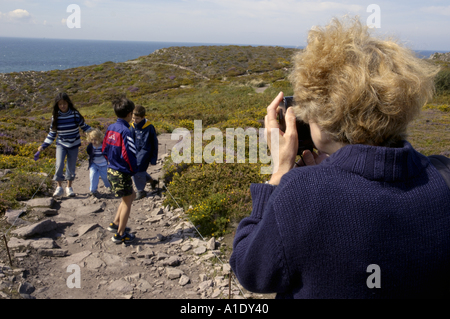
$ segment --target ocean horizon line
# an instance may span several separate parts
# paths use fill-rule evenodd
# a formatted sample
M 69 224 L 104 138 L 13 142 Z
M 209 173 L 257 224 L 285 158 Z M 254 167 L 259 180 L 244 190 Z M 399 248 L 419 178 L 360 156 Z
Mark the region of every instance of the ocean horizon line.
M 273 47 L 279 47 L 293 49 L 304 49 L 304 46 L 280 45 L 248 44 L 216 43 L 188 42 L 112 40 L 74 39 L 40 38 L 20 37 L 6 37 L 2 36 L 0 39 L 0 73 L 29 72 L 36 71 L 34 72 L 57 70 L 62 70 L 86 66 L 99 65 L 110 61 L 116 63 L 124 62 L 136 59 L 142 56 L 146 56 L 151 54 L 157 50 L 177 46 L 187 47 L 206 46 L 249 46 L 256 47 L 260 46 Z M 427 58 L 436 52 L 441 53 L 450 52 L 443 50 L 413 50 L 420 58 Z
M 176 43 L 191 44 L 194 46 L 200 45 L 211 46 L 217 45 L 222 46 L 232 45 L 241 46 L 266 46 L 292 48 L 298 48 L 302 49 L 306 47 L 301 45 L 283 44 L 275 44 L 241 43 L 231 43 L 209 42 L 202 42 L 180 41 L 172 41 L 150 40 L 124 40 L 102 39 L 71 39 L 63 38 L 31 37 L 16 37 L 0 36 L 0 39 L 4 38 L 9 39 L 19 39 L 42 40 L 51 40 L 74 41 L 90 41 L 94 42 L 98 41 L 105 42 L 119 42 L 142 43 Z M 409 48 L 416 52 L 430 52 L 445 53 L 450 52 L 450 48 L 448 49 L 425 49 Z
M 176 43 L 191 44 L 194 46 L 202 45 L 209 46 L 216 46 L 214 45 L 223 46 L 233 45 L 240 46 L 267 46 L 291 48 L 304 48 L 304 46 L 300 46 L 281 44 L 258 44 L 254 43 L 254 44 L 229 43 L 209 42 L 201 42 L 179 41 L 169 41 L 147 40 L 121 40 L 99 39 L 70 39 L 64 38 L 30 37 L 16 37 L 0 36 L 0 41 L 2 38 L 9 39 L 18 39 L 41 40 L 47 40 L 70 41 L 86 41 L 99 42 L 97 41 L 104 42 L 119 42 L 142 43 Z

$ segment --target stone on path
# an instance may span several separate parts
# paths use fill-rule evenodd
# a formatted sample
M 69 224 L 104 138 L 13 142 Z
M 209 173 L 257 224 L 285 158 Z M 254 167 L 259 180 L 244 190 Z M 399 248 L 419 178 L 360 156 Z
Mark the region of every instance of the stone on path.
M 206 250 L 207 250 L 205 246 L 201 246 L 196 248 L 192 251 L 197 255 L 200 255 L 206 252 Z
M 29 207 L 33 207 L 31 208 L 38 207 L 43 207 L 52 208 L 54 203 L 54 199 L 51 197 L 47 197 L 49 198 L 38 198 L 23 202 L 25 204 Z
M 189 251 L 192 247 L 192 245 L 190 244 L 186 244 L 182 246 L 181 249 L 184 253 L 185 252 Z
M 183 242 L 183 238 L 177 238 L 175 237 L 171 239 L 169 243 L 171 245 L 178 245 L 182 243 Z
M 98 227 L 100 227 L 101 226 L 96 223 L 92 223 L 92 224 L 83 225 L 78 228 L 78 236 L 80 236 L 80 237 L 86 233 Z
M 27 211 L 22 209 L 20 210 L 9 210 L 5 212 L 6 221 L 11 225 L 19 226 L 24 225 L 30 225 L 31 223 L 27 221 L 22 220 L 22 219 L 18 217 Z
M 40 249 L 39 248 L 38 253 L 43 256 L 56 257 L 65 257 L 68 253 L 68 251 L 67 250 L 59 249 Z
M 142 292 L 144 292 L 151 291 L 153 288 L 153 286 L 147 281 L 143 279 L 140 279 L 138 283 L 137 288 L 138 289 Z
M 46 207 L 36 207 L 38 208 L 33 208 L 33 211 L 38 214 L 46 216 L 54 216 L 58 214 L 58 211 L 55 209 L 50 208 Z
M 171 280 L 180 278 L 185 273 L 182 270 L 170 267 L 167 267 L 166 270 L 166 274 L 168 279 L 172 279 Z
M 187 285 L 190 281 L 190 278 L 188 276 L 184 275 L 183 274 L 180 278 L 179 283 L 179 285 L 183 286 Z
M 132 291 L 133 289 L 133 288 L 130 283 L 129 283 L 123 279 L 120 279 L 115 281 L 106 289 L 112 291 L 117 291 L 122 293 L 126 293 Z
M 123 259 L 119 256 L 106 253 L 103 253 L 101 257 L 101 259 L 108 265 L 106 266 L 111 266 L 120 263 L 122 260 Z
M 29 240 L 30 244 L 31 247 L 35 249 L 51 249 L 55 247 L 55 243 L 54 243 L 53 239 L 49 238 L 40 238 L 42 239 L 34 240 Z
M 66 269 L 69 266 L 73 264 L 77 264 L 81 262 L 81 261 L 93 253 L 90 251 L 84 251 L 73 255 L 69 257 L 66 257 L 62 266 L 62 268 Z
M 225 264 L 224 263 L 222 270 L 224 274 L 227 274 L 231 272 L 231 267 L 229 263 Z
M 153 210 L 150 214 L 150 216 L 155 217 L 159 215 L 162 215 L 163 214 L 163 210 L 160 206 L 160 208 L 157 208 Z
M 197 289 L 201 292 L 213 286 L 213 280 L 206 280 L 199 284 L 198 288 Z
M 215 248 L 215 239 L 213 236 L 207 243 L 206 248 L 209 250 L 214 250 Z
M 9 241 L 8 242 L 8 247 L 11 249 L 22 247 L 29 247 L 30 243 L 30 241 L 28 240 L 20 239 L 15 237 L 11 237 Z
M 76 213 L 77 216 L 84 216 L 97 213 L 102 211 L 104 206 L 104 204 L 102 203 L 97 203 L 99 204 L 87 205 L 89 206 L 84 206 L 77 208 Z
M 137 258 L 144 258 L 148 259 L 154 256 L 155 255 L 153 251 L 151 249 L 147 248 L 142 251 L 137 252 Z
M 86 268 L 91 269 L 99 269 L 105 265 L 105 263 L 99 258 L 98 258 L 91 255 L 85 259 L 86 264 Z
M 47 219 L 40 222 L 14 230 L 10 233 L 12 233 L 20 237 L 30 237 L 36 234 L 39 234 L 47 232 L 53 230 L 57 228 L 57 223 L 52 220 L 48 219 Z
M 166 259 L 162 262 L 163 267 L 164 266 L 168 266 L 175 267 L 179 265 L 180 265 L 180 261 L 177 256 L 173 256 Z
M 26 240 L 14 237 L 11 237 L 11 238 L 8 243 L 8 247 L 12 249 L 23 247 L 28 248 L 26 247 L 30 247 L 38 250 L 39 249 L 53 249 L 55 246 L 53 239 L 49 238 L 34 239 Z

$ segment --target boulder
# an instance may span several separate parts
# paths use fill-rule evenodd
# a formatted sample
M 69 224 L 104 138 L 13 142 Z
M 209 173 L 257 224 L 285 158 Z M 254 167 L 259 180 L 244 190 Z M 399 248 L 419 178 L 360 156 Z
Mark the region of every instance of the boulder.
M 52 220 L 48 219 L 47 219 L 40 222 L 14 230 L 11 233 L 23 238 L 28 237 L 30 237 L 37 234 L 40 234 L 51 231 L 57 228 L 57 223 Z
M 54 203 L 54 199 L 51 197 L 47 197 L 49 198 L 38 198 L 23 202 L 25 204 L 29 207 L 33 208 L 38 207 L 52 208 Z
M 206 252 L 206 250 L 207 250 L 205 246 L 200 246 L 196 248 L 192 251 L 197 255 L 200 255 Z
M 98 227 L 101 227 L 96 223 L 91 223 L 93 224 L 88 224 L 80 226 L 78 229 L 78 236 L 80 236 L 80 237 L 86 233 Z
M 27 211 L 22 209 L 20 210 L 9 210 L 5 212 L 6 221 L 11 225 L 20 226 L 26 226 L 31 224 L 30 222 L 22 220 L 22 219 L 18 217 Z
M 53 239 L 49 238 L 40 238 L 42 239 L 34 240 L 29 240 L 29 246 L 30 246 L 35 249 L 53 249 L 55 246 Z
M 38 214 L 46 216 L 54 216 L 58 214 L 58 211 L 55 209 L 50 208 L 46 207 L 36 207 L 38 208 L 33 208 L 33 211 Z
M 185 273 L 182 270 L 170 267 L 167 267 L 166 270 L 166 274 L 168 279 L 172 279 L 171 280 L 180 278 Z
M 207 242 L 206 247 L 209 250 L 214 250 L 215 248 L 216 243 L 215 242 L 215 238 L 213 237 Z
M 188 276 L 184 275 L 183 274 L 180 278 L 179 282 L 178 282 L 180 286 L 184 286 L 186 285 L 190 282 L 190 278 Z
M 162 261 L 162 265 L 164 266 L 168 266 L 175 267 L 179 265 L 180 265 L 180 261 L 177 256 L 173 256 L 171 257 L 166 259 Z
M 16 237 L 11 237 L 9 241 L 8 242 L 8 246 L 11 250 L 12 249 L 23 247 L 29 247 L 31 241 L 29 240 L 20 239 Z

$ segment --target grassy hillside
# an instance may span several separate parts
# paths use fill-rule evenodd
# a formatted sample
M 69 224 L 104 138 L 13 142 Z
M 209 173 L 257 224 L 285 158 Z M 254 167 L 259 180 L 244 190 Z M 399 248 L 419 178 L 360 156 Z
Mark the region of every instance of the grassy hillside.
M 18 201 L 30 198 L 35 192 L 43 178 L 41 174 L 50 172 L 54 164 L 54 147 L 48 148 L 37 163 L 31 158 L 47 134 L 50 123 L 52 102 L 57 92 L 64 91 L 69 94 L 89 125 L 103 130 L 116 119 L 110 104 L 111 97 L 117 94 L 124 94 L 136 103 L 144 106 L 158 133 L 171 132 L 178 127 L 194 129 L 194 120 L 202 120 L 203 129 L 218 128 L 225 134 L 225 128 L 260 128 L 267 106 L 280 90 L 289 96 L 293 91 L 286 78 L 291 66 L 291 57 L 296 50 L 277 47 L 224 46 L 206 46 L 202 47 L 175 47 L 159 50 L 150 55 L 122 63 L 109 62 L 99 65 L 44 72 L 27 72 L 0 74 L 0 169 L 10 169 L 10 173 L 0 177 L 0 215 L 7 208 L 16 206 Z M 178 203 L 187 209 L 193 221 L 205 235 L 222 235 L 230 224 L 235 224 L 252 210 L 248 184 L 267 180 L 269 176 L 259 174 L 263 163 L 249 163 L 248 146 L 247 142 L 246 163 L 237 163 L 236 156 L 233 163 L 207 163 L 175 164 L 169 159 L 165 165 L 168 188 Z M 410 129 L 410 140 L 415 147 L 426 155 L 435 154 L 450 155 L 450 114 L 448 105 L 450 97 L 450 69 L 447 62 L 437 60 L 431 63 L 441 63 L 442 70 L 438 78 L 436 97 L 433 102 L 426 106 L 421 117 L 414 122 Z M 35 196 L 49 196 L 52 192 L 52 181 L 48 177 Z M 169 196 L 165 204 L 177 206 Z M 257 93 L 255 88 L 268 87 L 263 93 Z M 212 141 L 203 141 L 204 148 Z M 83 137 L 82 150 L 87 145 Z

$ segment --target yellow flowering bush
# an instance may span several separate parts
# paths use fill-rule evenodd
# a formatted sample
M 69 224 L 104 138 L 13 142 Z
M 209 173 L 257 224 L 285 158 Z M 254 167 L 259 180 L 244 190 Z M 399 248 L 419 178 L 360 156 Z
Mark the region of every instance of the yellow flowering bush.
M 439 110 L 443 112 L 450 112 L 450 106 L 447 104 L 431 105 L 433 104 L 427 104 L 422 108 L 427 109 L 435 109 Z
M 262 164 L 238 163 L 206 163 L 176 164 L 168 160 L 165 167 L 165 181 L 170 194 L 167 194 L 164 204 L 176 207 L 181 206 L 185 208 L 193 206 L 187 213 L 193 223 L 200 226 L 202 235 L 207 236 L 221 235 L 226 232 L 227 226 L 230 222 L 238 222 L 244 217 L 249 215 L 251 211 L 251 198 L 249 190 L 250 183 L 260 183 L 268 177 L 260 174 Z
M 13 208 L 17 206 L 19 201 L 29 200 L 36 192 L 36 196 L 44 196 L 47 190 L 51 188 L 52 184 L 51 176 L 55 165 L 55 159 L 42 158 L 35 162 L 33 158 L 22 156 L 4 155 L 0 155 L 0 169 L 8 169 L 12 172 L 3 176 L 0 181 L 0 214 L 4 213 L 9 208 Z
M 187 213 L 191 222 L 199 229 L 200 233 L 213 236 L 220 236 L 224 234 L 228 223 L 230 221 L 227 215 L 227 196 L 221 192 L 217 194 L 213 194 L 206 198 L 194 207 L 188 210 Z

